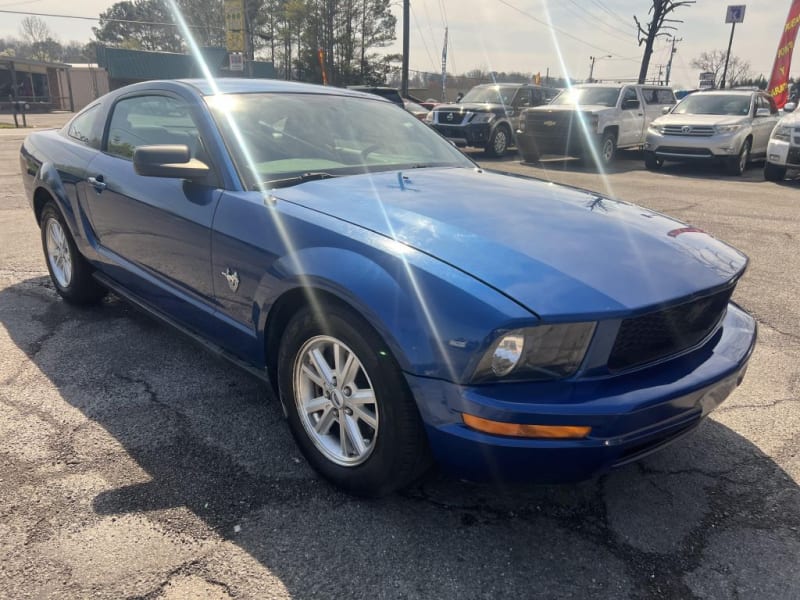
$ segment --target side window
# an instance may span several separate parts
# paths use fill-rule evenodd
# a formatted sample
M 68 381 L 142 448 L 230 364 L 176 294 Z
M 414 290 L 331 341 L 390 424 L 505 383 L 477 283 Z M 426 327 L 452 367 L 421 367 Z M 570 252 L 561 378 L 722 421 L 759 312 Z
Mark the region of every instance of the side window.
M 544 91 L 545 97 L 544 99 L 545 103 L 550 103 L 555 97 L 559 95 L 560 90 L 551 88 L 545 88 Z
M 642 93 L 645 103 L 649 105 L 657 104 L 658 105 L 669 105 L 677 103 L 671 90 L 660 88 L 643 88 Z
M 631 88 L 629 87 L 624 90 L 622 97 L 622 106 L 624 107 L 627 102 L 632 101 L 638 102 L 638 97 L 635 88 Z
M 202 151 L 202 147 L 198 129 L 191 117 L 189 107 L 184 103 L 171 97 L 161 96 L 137 96 L 119 101 L 114 107 L 109 125 L 105 151 L 112 155 L 131 160 L 135 149 L 140 146 L 149 145 L 177 144 L 188 146 L 192 157 L 203 158 L 198 156 Z
M 523 89 L 518 90 L 516 95 L 513 101 L 513 107 L 519 108 L 531 106 L 531 91 L 528 89 L 523 88 Z
M 767 102 L 769 106 L 771 113 L 771 114 L 775 115 L 779 113 L 779 111 L 773 97 L 769 96 L 766 96 L 765 99 Z
M 99 148 L 100 141 L 95 134 L 96 128 L 97 120 L 100 115 L 99 105 L 95 105 L 90 107 L 72 119 L 67 128 L 67 135 L 72 138 L 82 143 L 95 148 Z
M 545 102 L 543 90 L 541 89 L 532 89 L 531 91 L 532 99 L 531 106 L 537 106 L 542 104 Z

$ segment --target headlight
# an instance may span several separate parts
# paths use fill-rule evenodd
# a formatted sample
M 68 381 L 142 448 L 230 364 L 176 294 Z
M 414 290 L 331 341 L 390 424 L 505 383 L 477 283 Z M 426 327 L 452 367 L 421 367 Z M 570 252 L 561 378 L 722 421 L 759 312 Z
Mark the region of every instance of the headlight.
M 659 135 L 663 133 L 663 130 L 661 126 L 650 124 L 648 127 L 648 132 L 651 133 L 655 134 L 659 134 Z
M 792 127 L 786 126 L 777 126 L 772 133 L 770 138 L 783 141 L 790 141 L 792 131 Z
M 500 336 L 489 348 L 480 361 L 473 377 L 474 383 L 501 379 L 526 380 L 536 380 L 557 379 L 567 377 L 575 373 L 583 360 L 595 329 L 596 322 L 545 325 L 509 331 Z
M 478 124 L 485 123 L 489 123 L 493 121 L 496 117 L 496 115 L 492 113 L 477 113 L 470 122 Z
M 743 126 L 740 124 L 734 124 L 732 125 L 721 125 L 716 127 L 716 132 L 721 134 L 732 133 L 738 131 Z

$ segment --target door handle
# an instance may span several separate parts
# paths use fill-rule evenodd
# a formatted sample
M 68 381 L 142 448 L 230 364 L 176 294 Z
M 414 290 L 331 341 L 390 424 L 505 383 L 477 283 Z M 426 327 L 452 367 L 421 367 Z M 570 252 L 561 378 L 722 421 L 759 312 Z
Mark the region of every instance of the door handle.
M 99 175 L 95 177 L 88 177 L 87 182 L 92 186 L 93 186 L 98 193 L 106 189 L 107 185 L 104 181 L 103 175 Z

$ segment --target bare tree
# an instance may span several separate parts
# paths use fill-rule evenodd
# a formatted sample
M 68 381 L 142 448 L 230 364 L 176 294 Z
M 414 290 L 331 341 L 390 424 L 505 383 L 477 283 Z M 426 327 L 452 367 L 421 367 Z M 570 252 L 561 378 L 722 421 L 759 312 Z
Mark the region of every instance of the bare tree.
M 704 52 L 690 62 L 690 67 L 706 72 L 714 73 L 715 88 L 720 85 L 725 62 L 726 54 L 726 50 L 714 50 L 709 52 Z M 730 87 L 745 80 L 752 79 L 751 66 L 749 62 L 732 55 L 729 60 L 728 73 L 728 82 Z
M 682 23 L 683 21 L 667 17 L 677 9 L 683 6 L 694 4 L 696 0 L 652 0 L 652 4 L 648 12 L 650 20 L 646 25 L 642 24 L 636 16 L 633 17 L 638 29 L 638 43 L 640 47 L 644 43 L 645 47 L 638 80 L 640 84 L 645 83 L 655 40 L 659 37 L 668 36 L 670 31 L 677 30 L 673 23 Z

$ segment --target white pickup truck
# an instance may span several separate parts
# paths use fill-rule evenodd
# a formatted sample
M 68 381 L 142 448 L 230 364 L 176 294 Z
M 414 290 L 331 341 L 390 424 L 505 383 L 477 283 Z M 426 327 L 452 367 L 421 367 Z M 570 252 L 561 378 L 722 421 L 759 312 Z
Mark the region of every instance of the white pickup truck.
M 521 116 L 516 138 L 523 162 L 536 162 L 543 155 L 577 156 L 591 160 L 601 166 L 607 166 L 614 158 L 617 148 L 635 148 L 643 145 L 649 123 L 663 114 L 665 108 L 677 103 L 673 91 L 668 87 L 648 85 L 596 84 L 579 84 L 565 90 L 548 105 L 526 109 Z
M 797 111 L 797 103 L 787 103 L 784 108 L 785 116 L 777 124 L 771 134 L 768 146 L 764 172 L 765 179 L 772 181 L 782 181 L 786 176 L 787 170 L 800 171 L 800 111 Z

